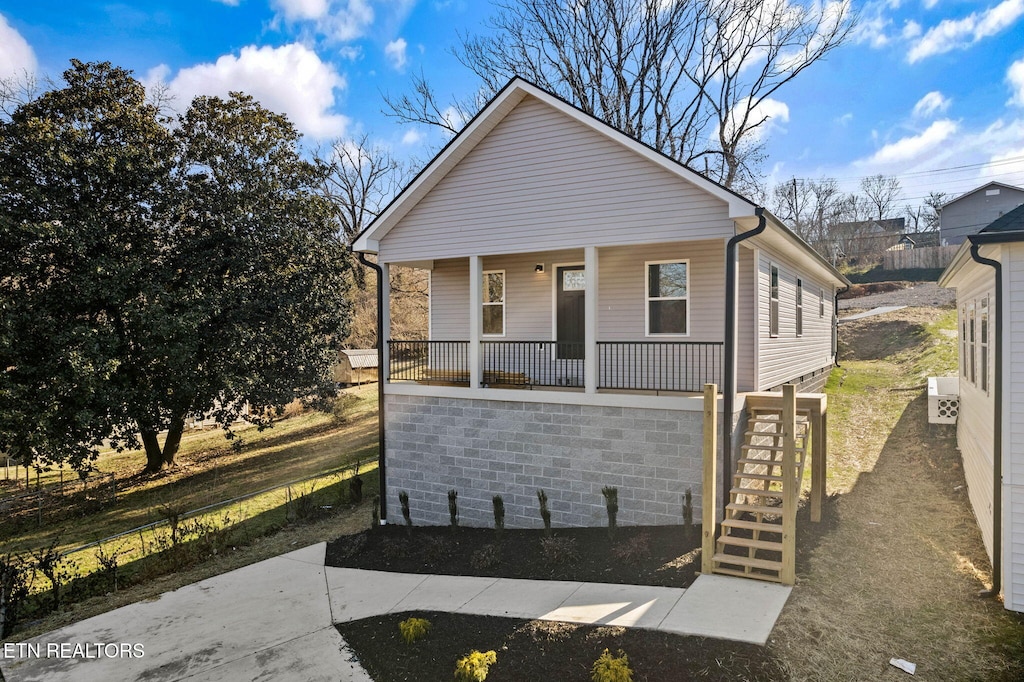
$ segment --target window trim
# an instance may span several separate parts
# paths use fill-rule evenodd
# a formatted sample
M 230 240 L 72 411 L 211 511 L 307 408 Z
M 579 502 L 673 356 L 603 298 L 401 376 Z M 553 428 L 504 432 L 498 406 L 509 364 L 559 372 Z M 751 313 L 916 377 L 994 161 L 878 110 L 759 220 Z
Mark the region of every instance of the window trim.
M 691 336 L 691 313 L 692 307 L 690 303 L 692 296 L 690 258 L 677 258 L 675 259 L 654 260 L 644 261 L 644 329 L 646 338 L 685 338 Z M 686 268 L 686 287 L 687 295 L 683 297 L 650 297 L 650 265 L 684 264 Z M 682 300 L 686 302 L 685 332 L 653 333 L 650 326 L 650 302 L 655 301 L 671 301 L 674 300 Z
M 981 377 L 980 388 L 988 395 L 990 391 L 989 370 L 990 369 L 989 354 L 989 348 L 992 331 L 989 310 L 989 297 L 985 296 L 980 300 L 979 313 L 979 337 L 978 351 L 980 358 L 979 368 Z
M 823 288 L 819 288 L 819 318 L 825 318 L 825 292 Z
M 768 333 L 770 338 L 777 338 L 779 335 L 779 307 L 781 295 L 781 271 L 778 265 L 769 261 L 768 273 L 769 275 L 769 298 Z M 771 284 L 774 276 L 775 284 Z
M 977 381 L 976 342 L 977 329 L 976 318 L 976 303 L 972 300 L 968 307 L 968 346 L 969 372 L 968 381 L 976 386 Z
M 482 291 L 481 300 L 481 338 L 502 338 L 506 336 L 507 330 L 507 278 L 505 269 L 499 270 L 483 270 L 481 286 Z M 483 331 L 484 318 L 483 311 L 487 306 L 498 306 L 501 305 L 502 315 L 502 332 L 498 334 L 494 333 L 487 333 Z M 487 288 L 486 285 L 487 276 L 491 274 L 500 274 L 502 278 L 502 300 L 499 302 L 487 302 L 486 297 Z

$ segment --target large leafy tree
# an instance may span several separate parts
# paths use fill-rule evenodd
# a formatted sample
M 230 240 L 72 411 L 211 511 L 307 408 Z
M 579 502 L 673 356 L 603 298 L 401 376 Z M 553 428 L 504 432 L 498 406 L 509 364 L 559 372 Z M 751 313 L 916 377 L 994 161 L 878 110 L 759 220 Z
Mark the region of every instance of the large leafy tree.
M 328 391 L 328 368 L 338 339 L 347 332 L 346 265 L 326 200 L 319 194 L 320 169 L 299 157 L 295 128 L 248 97 L 198 98 L 172 128 L 146 100 L 143 87 L 127 72 L 107 64 L 74 63 L 64 75 L 66 85 L 18 107 L 0 129 L 0 249 L 9 256 L 0 267 L 0 445 L 27 461 L 67 461 L 83 469 L 102 438 L 117 445 L 144 444 L 150 472 L 173 462 L 187 416 L 212 412 L 226 428 L 245 408 L 258 423 L 293 397 L 322 395 Z

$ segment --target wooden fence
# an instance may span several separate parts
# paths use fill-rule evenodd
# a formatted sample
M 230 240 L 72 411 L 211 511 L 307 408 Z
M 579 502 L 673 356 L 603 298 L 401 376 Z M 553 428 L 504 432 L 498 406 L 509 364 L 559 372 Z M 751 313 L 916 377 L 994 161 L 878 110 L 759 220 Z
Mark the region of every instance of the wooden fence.
M 927 247 L 890 251 L 884 253 L 883 269 L 888 270 L 917 269 L 928 269 L 945 268 L 951 262 L 959 247 L 955 246 L 939 246 L 935 247 Z

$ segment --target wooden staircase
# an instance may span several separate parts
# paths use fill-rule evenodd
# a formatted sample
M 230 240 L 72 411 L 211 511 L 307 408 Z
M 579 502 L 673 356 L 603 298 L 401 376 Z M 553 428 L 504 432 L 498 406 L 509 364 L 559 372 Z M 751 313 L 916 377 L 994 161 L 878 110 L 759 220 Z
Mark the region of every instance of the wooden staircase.
M 791 477 L 789 485 L 784 485 L 786 425 L 788 415 L 784 414 L 784 408 L 760 407 L 751 410 L 741 455 L 737 462 L 729 498 L 712 559 L 714 573 L 792 584 L 795 579 L 794 563 L 795 543 L 795 515 L 810 437 L 811 420 L 808 410 L 796 410 L 792 420 L 794 424 L 793 443 L 794 460 L 790 465 Z

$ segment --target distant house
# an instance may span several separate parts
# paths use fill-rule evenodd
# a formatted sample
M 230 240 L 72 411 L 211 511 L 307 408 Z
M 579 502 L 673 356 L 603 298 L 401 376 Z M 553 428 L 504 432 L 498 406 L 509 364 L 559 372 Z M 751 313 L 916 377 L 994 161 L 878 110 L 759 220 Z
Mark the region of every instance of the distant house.
M 346 349 L 339 351 L 337 361 L 334 367 L 333 374 L 334 381 L 339 384 L 351 385 L 377 381 L 378 377 L 378 354 L 376 349 Z
M 796 382 L 802 391 L 820 391 L 835 361 L 835 295 L 848 281 L 786 226 L 762 208 L 530 83 L 515 78 L 453 139 L 355 241 L 355 250 L 376 254 L 387 284 L 389 269 L 400 264 L 430 271 L 429 341 L 390 338 L 387 304 L 378 330 L 386 349 L 383 376 L 386 475 L 381 498 L 393 506 L 400 490 L 408 491 L 414 520 L 429 524 L 448 524 L 447 491 L 456 488 L 463 525 L 491 525 L 493 495 L 502 495 L 508 527 L 537 526 L 537 489 L 545 489 L 556 524 L 585 526 L 605 523 L 602 486 L 617 487 L 621 524 L 679 524 L 683 493 L 692 489 L 695 509 L 702 501 L 702 387 L 711 382 L 720 386 L 724 444 L 738 451 L 747 427 L 744 395 Z
M 964 242 L 968 235 L 977 233 L 1003 215 L 1024 203 L 1024 189 L 997 182 L 990 182 L 957 197 L 942 206 L 939 213 L 941 241 L 946 245 L 958 245 Z
M 969 493 L 969 497 L 995 570 L 997 587 L 1001 587 L 1006 608 L 1024 612 L 1024 374 L 1020 359 L 1024 357 L 1024 205 L 1013 208 L 977 232 L 968 235 L 951 263 L 939 279 L 939 285 L 957 289 L 960 406 L 956 432 Z
M 898 243 L 904 235 L 905 218 L 873 219 L 864 221 L 842 222 L 836 224 L 834 232 L 839 241 L 839 248 L 846 259 L 851 262 L 857 262 L 866 258 L 881 258 L 885 251 Z

